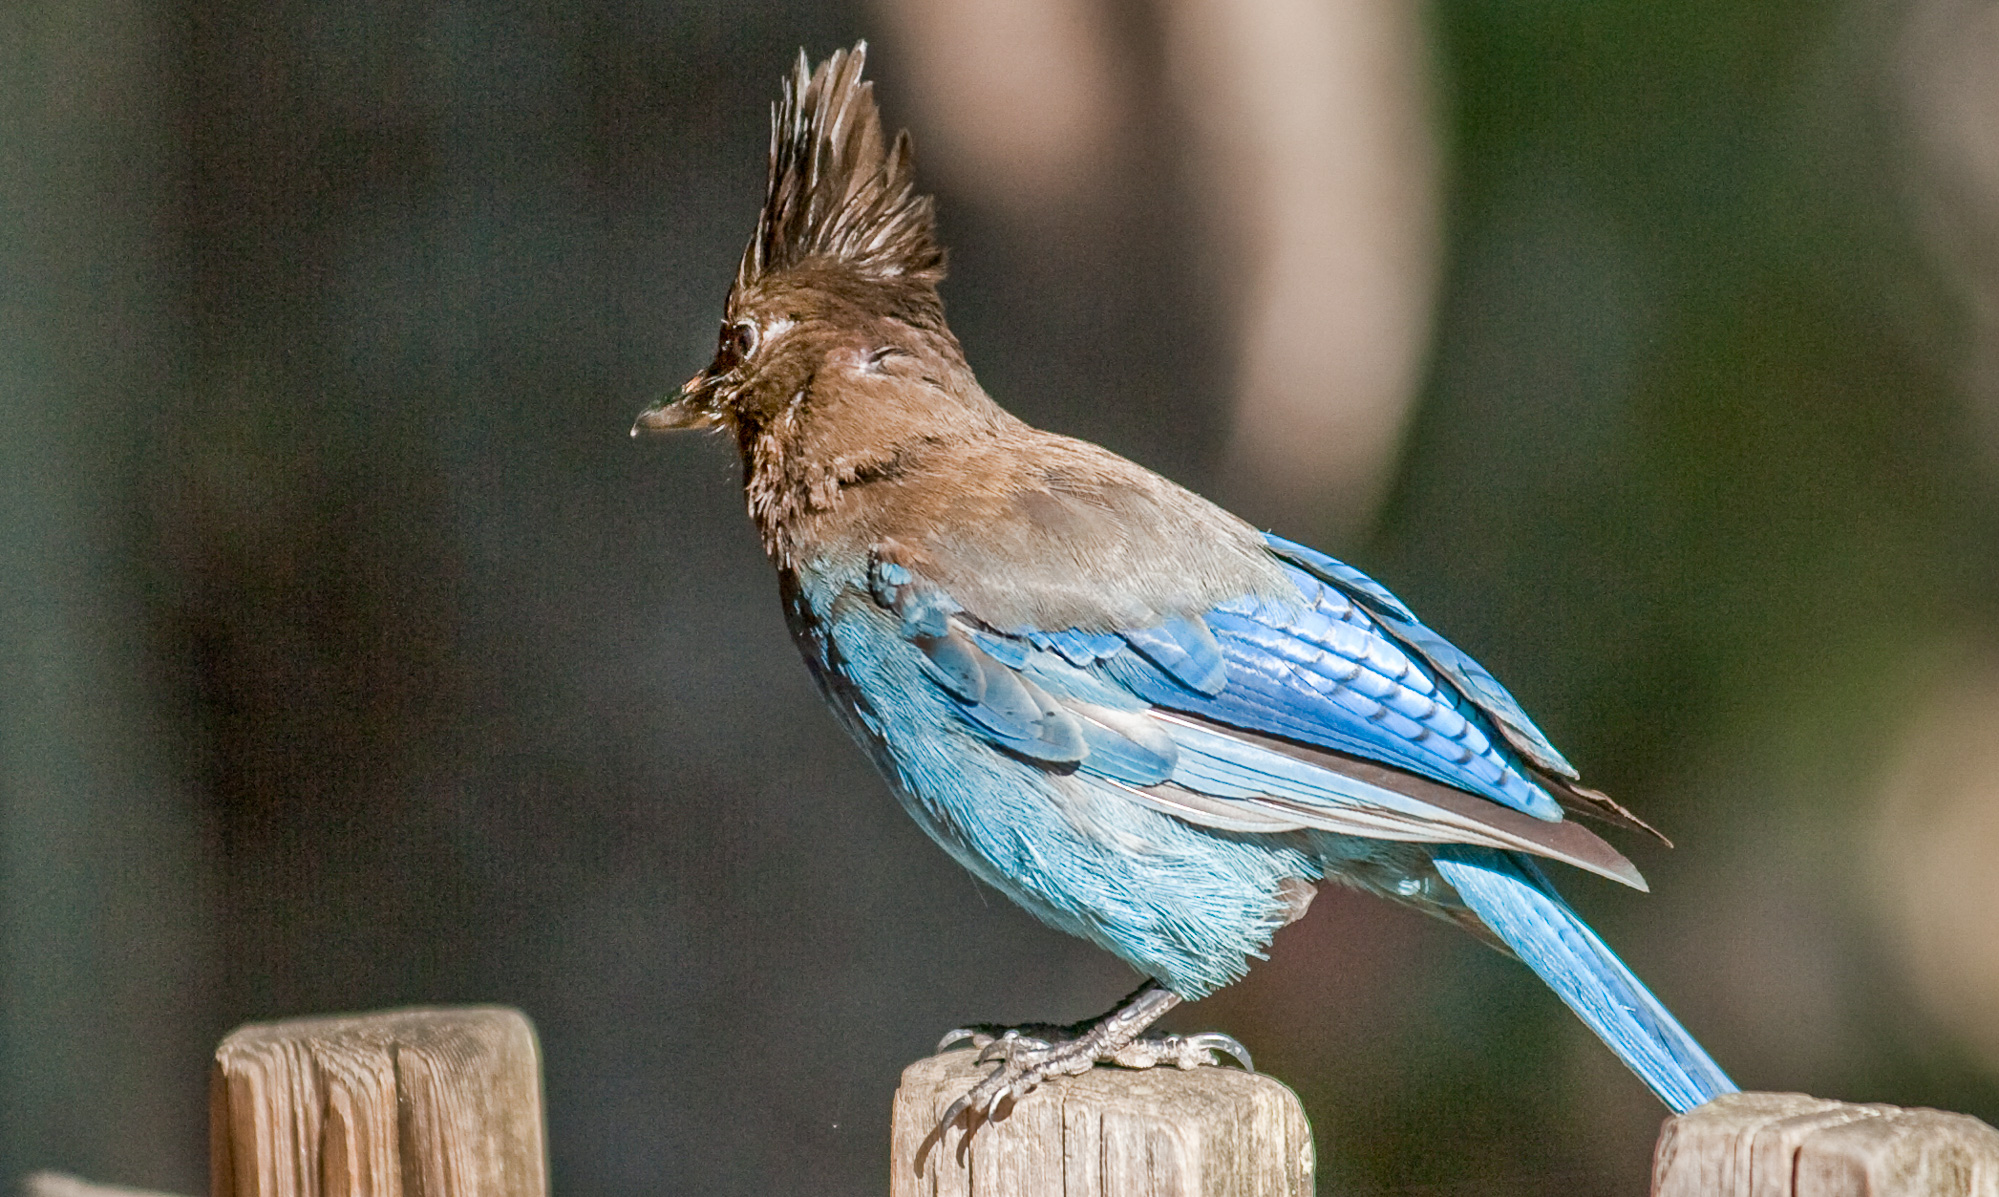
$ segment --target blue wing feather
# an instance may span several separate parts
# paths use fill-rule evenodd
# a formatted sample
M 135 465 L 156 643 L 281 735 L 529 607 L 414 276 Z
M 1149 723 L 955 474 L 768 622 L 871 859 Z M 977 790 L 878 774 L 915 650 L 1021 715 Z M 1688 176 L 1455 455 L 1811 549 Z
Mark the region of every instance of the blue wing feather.
M 923 652 L 922 666 L 927 674 L 962 702 L 976 706 L 984 701 L 986 689 L 986 671 L 973 647 L 962 637 L 939 635 L 916 640 Z
M 1148 720 L 1117 718 L 1116 713 L 1100 708 L 1082 712 L 1079 722 L 1083 739 L 1088 749 L 1085 766 L 1086 772 L 1134 787 L 1159 785 L 1173 779 L 1182 754 L 1177 744 Z
M 1207 623 L 1198 619 L 1173 617 L 1155 626 L 1120 629 L 1124 641 L 1181 685 L 1199 695 L 1213 696 L 1221 693 L 1227 683 L 1224 653 Z
M 1510 693 L 1482 665 L 1423 624 L 1393 593 L 1359 570 L 1319 552 L 1268 533 L 1264 539 L 1274 554 L 1289 564 L 1328 583 L 1367 607 L 1385 629 L 1451 682 L 1501 728 L 1511 746 L 1539 768 L 1563 778 L 1576 779 L 1577 771 L 1548 740 Z
M 1090 744 L 1078 719 L 1009 661 L 998 658 L 952 623 L 961 607 L 940 588 L 926 582 L 900 563 L 876 560 L 871 569 L 868 588 L 876 601 L 900 618 L 899 634 L 919 649 L 922 672 L 954 698 L 965 723 L 980 730 L 993 744 L 1030 759 L 1057 765 L 1074 765 L 1091 755 Z M 986 641 L 1022 663 L 1026 657 L 998 640 Z
M 1317 805 L 1391 812 L 1419 821 L 1431 818 L 1435 812 L 1427 804 L 1347 774 L 1331 771 L 1260 747 L 1221 731 L 1181 724 L 1174 729 L 1173 740 L 1180 752 L 1171 780 L 1190 789 L 1219 797 L 1252 798 L 1276 795 Z
M 1476 706 L 1439 681 L 1423 663 L 1408 656 L 1368 615 L 1302 573 L 1299 601 L 1291 605 L 1251 596 L 1210 611 L 1206 620 L 1220 644 L 1227 685 L 1215 694 L 1191 693 L 1148 661 L 1130 653 L 1108 660 L 1103 667 L 1124 686 L 1153 705 L 1382 762 L 1475 793 L 1547 821 L 1561 818 L 1559 805 L 1521 769 Z
M 1021 634 L 1034 647 L 1052 649 L 1073 665 L 1086 667 L 1115 655 L 1123 650 L 1126 642 L 1122 637 L 1112 634 L 1068 630 L 1049 632 L 1029 629 Z

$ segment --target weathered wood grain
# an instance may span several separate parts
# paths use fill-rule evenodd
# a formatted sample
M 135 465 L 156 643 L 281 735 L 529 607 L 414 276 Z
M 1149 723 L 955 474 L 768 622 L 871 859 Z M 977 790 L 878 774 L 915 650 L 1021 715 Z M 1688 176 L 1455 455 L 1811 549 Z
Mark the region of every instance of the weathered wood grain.
M 1856 1105 L 1796 1094 L 1746 1093 L 1725 1096 L 1666 1122 L 1654 1153 L 1653 1197 L 1999 1197 L 1999 1131 L 1968 1115 L 1874 1104 Z
M 1128 1070 L 1105 1068 L 1047 1083 L 1018 1102 L 1009 1114 L 966 1134 L 962 1124 L 935 1135 L 945 1110 L 991 1068 L 972 1064 L 976 1053 L 967 1048 L 922 1060 L 906 1068 L 894 1102 L 890 1197 L 1308 1197 L 1313 1191 L 1314 1158 L 1310 1129 L 1296 1095 L 1275 1079 L 1230 1068 Z
M 546 1197 L 548 1189 L 538 1047 L 531 1024 L 516 1010 L 486 1007 L 395 1010 L 367 1015 L 252 1024 L 231 1033 L 217 1049 L 211 1089 L 212 1197 Z

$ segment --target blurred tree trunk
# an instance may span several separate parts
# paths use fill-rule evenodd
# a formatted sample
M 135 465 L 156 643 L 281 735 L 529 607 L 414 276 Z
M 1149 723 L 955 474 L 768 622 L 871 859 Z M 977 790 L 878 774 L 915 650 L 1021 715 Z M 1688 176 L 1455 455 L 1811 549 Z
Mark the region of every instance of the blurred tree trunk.
M 193 1188 L 199 1183 L 204 1049 L 201 842 L 189 792 L 178 782 L 149 662 L 145 508 L 139 478 L 153 416 L 175 383 L 171 330 L 171 212 L 164 202 L 168 140 L 161 30 L 148 7 L 112 0 L 8 5 L 0 23 L 0 404 L 5 404 L 0 443 L 0 1186 L 31 1168 L 57 1167 L 108 1181 Z

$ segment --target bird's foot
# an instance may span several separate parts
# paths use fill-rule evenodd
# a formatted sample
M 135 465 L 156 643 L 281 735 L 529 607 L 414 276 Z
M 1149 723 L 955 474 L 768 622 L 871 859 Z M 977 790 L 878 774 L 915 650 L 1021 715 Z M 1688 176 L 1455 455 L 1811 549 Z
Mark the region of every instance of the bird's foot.
M 1232 1058 L 1246 1070 L 1255 1071 L 1248 1050 L 1235 1038 L 1218 1032 L 1144 1035 L 1097 1056 L 1082 1050 L 1088 1024 L 1081 1028 L 1033 1024 L 1017 1027 L 1001 1027 L 983 1024 L 950 1031 L 937 1046 L 940 1053 L 964 1042 L 981 1050 L 978 1063 L 1012 1059 L 1036 1052 L 1062 1057 L 1066 1063 L 1069 1055 L 1090 1055 L 1087 1062 L 1075 1067 L 1050 1067 L 1045 1076 L 1078 1074 L 1096 1063 L 1108 1063 L 1127 1068 L 1143 1069 L 1166 1065 L 1187 1069 L 1221 1064 L 1221 1054 Z
M 1142 1030 L 1179 1000 L 1161 988 L 1143 989 L 1104 1017 L 1072 1026 L 1038 1024 L 1016 1027 L 976 1026 L 953 1030 L 938 1045 L 939 1052 L 966 1041 L 979 1050 L 978 1063 L 998 1063 L 998 1067 L 949 1108 L 940 1123 L 940 1130 L 969 1111 L 976 1119 L 989 1119 L 1051 1077 L 1083 1074 L 1100 1062 L 1138 1069 L 1169 1065 L 1183 1069 L 1220 1064 L 1222 1053 L 1234 1058 L 1247 1070 L 1254 1071 L 1248 1051 L 1234 1038 L 1220 1033 L 1141 1035 Z

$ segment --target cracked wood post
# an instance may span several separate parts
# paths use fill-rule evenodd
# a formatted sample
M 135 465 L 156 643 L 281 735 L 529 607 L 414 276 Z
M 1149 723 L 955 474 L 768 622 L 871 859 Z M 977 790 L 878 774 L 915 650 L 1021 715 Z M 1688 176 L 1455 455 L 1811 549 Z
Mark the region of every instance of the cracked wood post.
M 1665 1122 L 1655 1152 L 1652 1197 L 1999 1197 L 1999 1130 L 1967 1115 L 1875 1104 L 1858 1105 L 1788 1093 L 1730 1094 Z
M 964 1048 L 916 1062 L 904 1071 L 893 1109 L 890 1197 L 1272 1197 L 1308 1197 L 1313 1191 L 1314 1157 L 1310 1130 L 1295 1094 L 1271 1077 L 1228 1068 L 1126 1070 L 1106 1067 L 1043 1084 L 997 1121 L 981 1124 L 967 1137 L 961 1122 L 937 1138 L 938 1119 L 992 1067 L 972 1064 L 976 1051 Z
M 531 1024 L 519 1011 L 491 1006 L 401 1010 L 346 1017 L 312 1018 L 248 1025 L 230 1034 L 217 1049 L 211 1087 L 212 1197 L 548 1197 L 539 1049 Z

